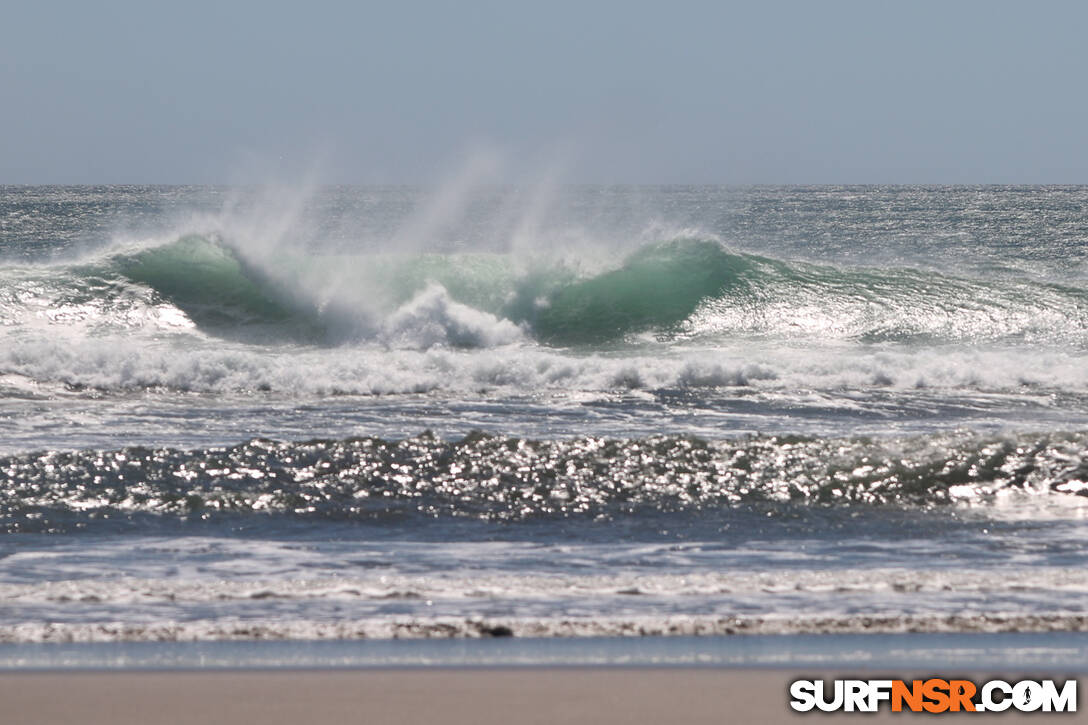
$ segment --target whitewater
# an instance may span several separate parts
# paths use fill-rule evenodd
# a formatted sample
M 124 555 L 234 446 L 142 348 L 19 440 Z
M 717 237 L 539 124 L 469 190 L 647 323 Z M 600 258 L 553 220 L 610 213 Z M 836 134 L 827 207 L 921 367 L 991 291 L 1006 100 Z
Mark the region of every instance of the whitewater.
M 457 190 L 396 187 L 237 188 L 235 187 L 0 187 L 0 639 L 1 643 L 518 636 L 726 635 L 738 633 L 1072 631 L 1088 630 L 1085 530 L 1088 496 L 1088 189 L 1081 187 L 478 187 Z

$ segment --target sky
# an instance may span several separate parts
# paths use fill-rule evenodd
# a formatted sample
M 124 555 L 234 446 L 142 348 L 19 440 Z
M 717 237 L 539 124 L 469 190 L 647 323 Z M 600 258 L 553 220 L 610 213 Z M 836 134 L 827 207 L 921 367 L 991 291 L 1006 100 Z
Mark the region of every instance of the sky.
M 330 183 L 429 183 L 483 153 L 500 158 L 504 180 L 555 172 L 571 183 L 817 184 L 822 183 L 1088 183 L 1087 3 L 971 1 L 643 2 L 306 2 L 63 2 L 7 0 L 0 25 L 0 183 L 251 183 L 305 173 Z

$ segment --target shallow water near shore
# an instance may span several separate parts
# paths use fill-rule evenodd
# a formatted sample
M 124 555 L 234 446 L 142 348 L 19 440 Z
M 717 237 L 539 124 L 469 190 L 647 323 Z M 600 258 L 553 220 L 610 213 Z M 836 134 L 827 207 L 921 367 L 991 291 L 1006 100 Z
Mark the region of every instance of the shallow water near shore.
M 859 673 L 877 670 L 922 670 L 1079 673 L 1088 672 L 1088 633 L 1019 633 L 997 634 L 960 633 L 956 634 L 744 635 L 734 637 L 470 639 L 350 642 L 340 641 L 137 643 L 0 646 L 0 670 L 115 670 L 405 668 L 487 667 L 692 667 L 832 669 Z

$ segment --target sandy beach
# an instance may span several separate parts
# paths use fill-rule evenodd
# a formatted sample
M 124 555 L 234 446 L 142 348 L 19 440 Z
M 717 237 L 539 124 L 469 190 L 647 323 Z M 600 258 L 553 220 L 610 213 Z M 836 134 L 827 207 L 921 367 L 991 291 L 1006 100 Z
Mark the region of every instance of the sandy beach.
M 635 723 L 776 723 L 806 717 L 788 710 L 787 684 L 799 674 L 787 671 L 683 668 L 649 669 L 518 668 L 514 669 L 450 669 L 262 671 L 105 672 L 17 673 L 0 675 L 0 699 L 3 722 L 23 725 L 77 723 L 82 725 L 260 723 L 275 725 L 301 723 L 441 723 L 454 724 L 561 723 L 628 724 Z M 1000 714 L 1001 722 L 1088 721 L 1083 714 Z M 867 722 L 893 722 L 911 715 L 885 712 L 874 714 L 815 715 L 822 722 L 863 719 Z

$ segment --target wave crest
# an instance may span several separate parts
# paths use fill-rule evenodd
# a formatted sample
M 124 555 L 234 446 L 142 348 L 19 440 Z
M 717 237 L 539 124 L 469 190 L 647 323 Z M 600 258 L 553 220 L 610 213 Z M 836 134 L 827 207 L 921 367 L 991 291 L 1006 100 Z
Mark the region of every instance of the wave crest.
M 497 253 L 321 255 L 275 253 L 257 260 L 218 238 L 190 235 L 169 243 L 67 268 L 50 268 L 29 279 L 24 269 L 0 302 L 0 322 L 22 325 L 30 316 L 57 324 L 95 320 L 128 329 L 145 323 L 157 330 L 172 320 L 164 305 L 212 336 L 263 342 L 357 343 L 370 341 L 416 349 L 434 346 L 490 346 L 528 337 L 551 346 L 590 346 L 635 343 L 646 336 L 662 341 L 732 338 L 838 339 L 863 343 L 1040 343 L 1081 348 L 1088 346 L 1088 290 L 1021 279 L 986 281 L 904 268 L 846 268 L 787 261 L 730 251 L 717 241 L 689 237 L 651 244 L 596 271 L 584 269 L 578 259 L 521 258 Z

